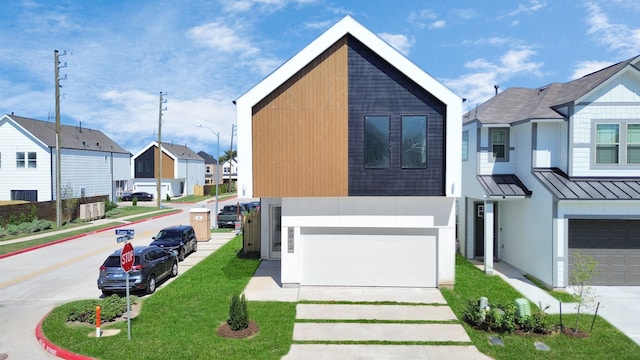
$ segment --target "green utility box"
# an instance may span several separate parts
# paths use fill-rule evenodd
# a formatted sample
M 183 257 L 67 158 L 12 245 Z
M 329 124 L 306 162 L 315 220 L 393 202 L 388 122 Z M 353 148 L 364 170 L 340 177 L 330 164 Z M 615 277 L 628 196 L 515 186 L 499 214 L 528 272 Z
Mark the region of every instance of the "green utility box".
M 518 317 L 522 318 L 531 316 L 531 308 L 530 303 L 527 299 L 523 298 L 519 298 L 515 300 L 515 302 L 517 309 L 517 313 Z

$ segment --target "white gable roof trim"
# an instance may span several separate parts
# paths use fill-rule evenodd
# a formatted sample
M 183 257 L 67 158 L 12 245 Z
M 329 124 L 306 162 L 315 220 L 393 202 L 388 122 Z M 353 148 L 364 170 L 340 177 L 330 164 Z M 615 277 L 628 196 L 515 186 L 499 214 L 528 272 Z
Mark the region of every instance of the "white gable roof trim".
M 264 98 L 320 55 L 336 42 L 349 33 L 396 68 L 425 89 L 429 90 L 435 97 L 447 104 L 454 102 L 461 102 L 461 98 L 421 69 L 383 40 L 360 24 L 350 16 L 345 17 L 312 42 L 260 82 L 235 101 L 241 103 L 252 107 Z
M 462 114 L 462 99 L 441 83 L 420 68 L 383 40 L 355 20 L 350 16 L 346 16 L 330 28 L 264 79 L 233 102 L 237 105 L 238 137 L 238 148 L 243 150 L 238 152 L 239 197 L 253 197 L 252 154 L 252 107 L 305 67 L 344 36 L 349 34 L 361 42 L 379 56 L 446 105 L 446 131 L 447 137 L 446 182 L 445 187 L 448 196 L 460 196 L 461 178 L 460 171 L 461 163 L 457 151 L 461 148 Z

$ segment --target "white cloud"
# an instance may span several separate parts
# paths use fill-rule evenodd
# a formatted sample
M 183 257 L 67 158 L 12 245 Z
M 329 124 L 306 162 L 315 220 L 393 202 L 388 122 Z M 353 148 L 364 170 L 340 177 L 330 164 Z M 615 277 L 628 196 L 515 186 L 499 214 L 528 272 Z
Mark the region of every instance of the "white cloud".
M 225 11 L 232 12 L 245 12 L 257 9 L 261 11 L 270 12 L 274 12 L 290 4 L 306 4 L 315 2 L 315 0 L 222 0 L 221 3 Z
M 602 69 L 613 64 L 607 61 L 581 61 L 574 66 L 573 72 L 569 80 L 573 80 Z
M 427 28 L 432 29 L 436 29 L 443 28 L 446 23 L 444 20 L 439 19 L 435 11 L 431 9 L 423 9 L 423 10 L 411 12 L 409 16 L 408 21 L 414 24 L 421 29 Z
M 495 91 L 494 85 L 499 85 L 517 76 L 542 76 L 542 62 L 536 62 L 531 60 L 537 53 L 533 50 L 529 48 L 509 49 L 497 61 L 493 61 L 482 58 L 475 59 L 465 63 L 465 68 L 471 71 L 455 79 L 445 79 L 444 83 L 453 90 L 460 96 L 469 100 L 466 104 L 469 108 L 482 103 L 494 95 Z
M 640 52 L 640 28 L 632 29 L 624 24 L 611 23 L 606 13 L 595 3 L 586 3 L 587 11 L 586 22 L 589 27 L 587 34 L 592 36 L 597 41 L 607 47 L 610 51 L 614 51 L 628 57 L 636 55 Z
M 446 23 L 444 20 L 439 20 L 434 22 L 429 25 L 429 29 L 440 29 L 445 27 Z
M 405 55 L 405 56 L 409 54 L 411 48 L 415 43 L 415 39 L 407 37 L 407 36 L 402 34 L 398 34 L 380 33 L 379 36 L 388 43 L 400 52 Z
M 243 55 L 252 55 L 260 52 L 257 48 L 253 46 L 249 40 L 238 35 L 236 30 L 218 22 L 215 22 L 191 28 L 188 32 L 188 36 L 198 43 L 202 44 L 218 51 L 230 53 L 243 53 Z
M 546 0 L 531 0 L 526 3 L 520 3 L 516 9 L 508 13 L 507 16 L 515 16 L 521 14 L 530 14 L 540 10 L 544 8 L 547 4 Z

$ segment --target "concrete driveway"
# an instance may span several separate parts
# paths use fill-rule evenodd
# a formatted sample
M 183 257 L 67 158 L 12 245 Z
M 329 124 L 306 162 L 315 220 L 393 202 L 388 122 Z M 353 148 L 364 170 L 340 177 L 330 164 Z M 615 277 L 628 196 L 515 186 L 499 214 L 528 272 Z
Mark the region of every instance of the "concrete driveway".
M 314 302 L 297 304 L 293 335 L 294 342 L 289 352 L 283 359 L 289 360 L 306 359 L 413 359 L 422 360 L 447 358 L 456 359 L 491 359 L 477 350 L 438 289 L 426 288 L 334 287 L 305 286 L 293 288 L 282 288 L 280 281 L 280 262 L 264 260 L 243 292 L 249 301 Z M 408 342 L 424 343 L 415 345 L 403 345 Z M 379 341 L 386 344 L 373 344 Z
M 591 286 L 595 290 L 594 294 L 600 303 L 598 314 L 633 340 L 640 346 L 640 286 Z

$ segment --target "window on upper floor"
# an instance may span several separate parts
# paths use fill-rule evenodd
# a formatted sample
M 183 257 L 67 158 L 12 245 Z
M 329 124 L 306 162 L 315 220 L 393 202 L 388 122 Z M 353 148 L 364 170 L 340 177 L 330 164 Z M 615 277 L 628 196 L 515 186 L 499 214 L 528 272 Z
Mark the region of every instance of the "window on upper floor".
M 615 123 L 595 123 L 595 153 L 594 160 L 596 165 L 640 165 L 640 123 L 635 123 L 624 121 L 620 121 Z
M 25 168 L 25 163 L 26 165 L 25 158 L 25 153 L 23 152 L 16 152 L 16 168 Z
M 462 161 L 468 161 L 468 148 L 469 150 L 468 135 L 469 135 L 468 131 L 464 131 L 462 135 Z
M 627 164 L 640 164 L 640 124 L 628 124 L 627 129 Z
M 426 168 L 427 149 L 426 145 L 427 133 L 427 116 L 401 116 L 402 138 L 402 155 L 401 153 L 402 168 Z
M 28 156 L 28 168 L 36 168 L 37 166 L 37 157 L 36 152 L 29 152 L 27 156 Z
M 596 137 L 595 135 L 596 143 L 596 164 L 619 164 L 619 142 L 620 138 L 619 134 L 620 128 L 620 124 L 596 124 Z
M 491 153 L 491 159 L 494 161 L 508 161 L 509 147 L 508 141 L 509 137 L 509 128 L 489 128 L 489 145 Z
M 388 116 L 365 116 L 365 149 L 364 156 L 365 168 L 369 169 L 384 168 L 389 168 L 390 158 L 390 148 L 389 139 L 390 121 Z

